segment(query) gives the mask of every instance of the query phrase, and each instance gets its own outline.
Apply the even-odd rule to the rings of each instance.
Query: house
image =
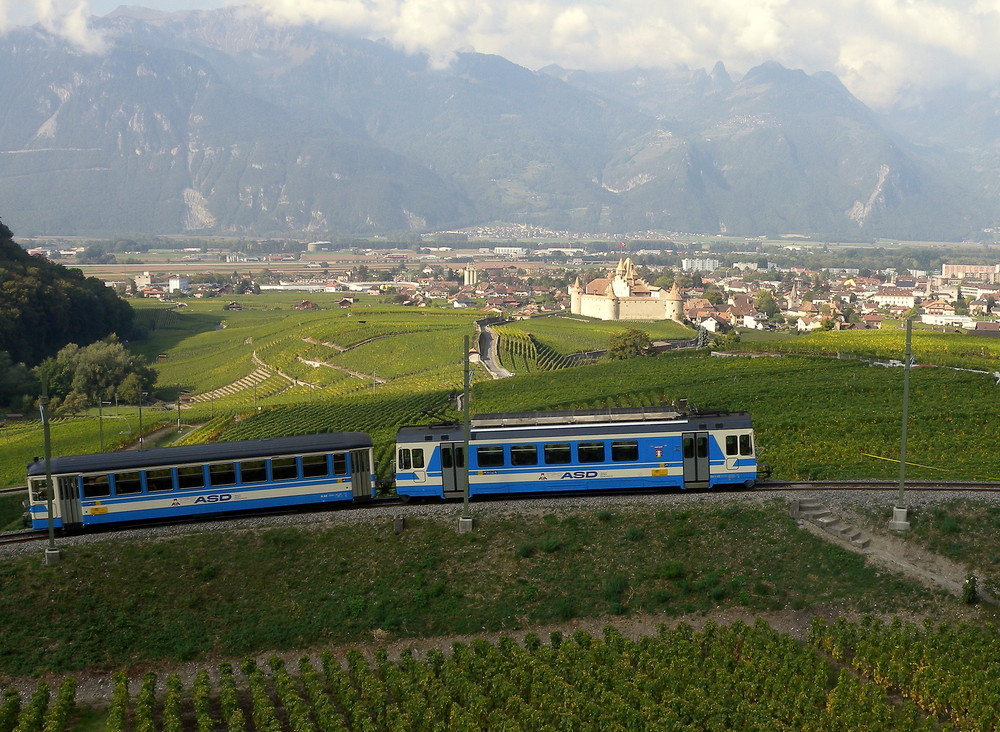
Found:
[[[318,310],[319,308],[317,304],[311,301],[307,300],[301,300],[294,303],[294,309],[299,310]]]
[[[880,307],[901,307],[905,310],[912,308],[916,305],[917,299],[912,289],[906,289],[894,287],[882,287],[869,299]]]
[[[816,330],[822,328],[823,322],[821,318],[809,316],[804,316],[799,318],[796,324],[796,329],[801,332],[807,332]]]
[[[714,314],[705,317],[696,322],[696,326],[713,333],[724,332],[729,329],[729,324],[718,314]]]
[[[941,316],[946,315],[951,316],[955,314],[955,307],[944,300],[936,299],[921,304],[924,313],[930,315]]]
[[[989,303],[986,299],[976,299],[969,303],[968,306],[970,315],[985,315],[988,313]]]
[[[868,313],[862,316],[862,321],[867,329],[881,329],[883,317],[875,313]]]
[[[968,328],[967,333],[974,335],[987,337],[1000,338],[1000,322],[984,322],[980,321],[975,323],[974,326]]]

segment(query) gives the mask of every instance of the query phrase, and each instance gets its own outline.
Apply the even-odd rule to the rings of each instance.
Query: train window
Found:
[[[213,464],[209,465],[209,481],[212,486],[227,486],[236,484],[236,472],[234,463],[222,463],[220,464]]]
[[[347,473],[347,463],[346,454],[342,453],[337,453],[333,455],[333,475],[342,475]]]
[[[165,469],[146,470],[146,484],[148,492],[172,490],[174,485],[172,470],[166,467]]]
[[[703,458],[708,457],[708,437],[704,435],[699,435],[696,437],[697,455],[698,458]]]
[[[195,489],[204,487],[205,483],[203,467],[199,465],[197,466],[185,466],[177,468],[177,481],[180,489]]]
[[[602,442],[582,442],[577,445],[578,460],[582,463],[600,463],[605,461],[605,444]]]
[[[752,440],[750,434],[743,434],[739,436],[740,450],[740,455],[748,456],[753,454]]]
[[[569,443],[555,443],[553,444],[546,444],[543,449],[544,459],[545,464],[566,464],[571,462],[571,449]]]
[[[108,474],[103,474],[99,475],[82,476],[83,490],[83,498],[95,498],[106,497],[110,495],[110,483]]]
[[[274,458],[271,460],[272,480],[278,481],[294,479],[298,477],[298,468],[296,458],[290,457],[288,458]]]
[[[511,464],[515,466],[520,466],[537,465],[538,462],[536,445],[511,445]]]
[[[47,487],[45,479],[33,479],[30,481],[31,495],[31,501],[34,503],[44,502],[48,500],[48,496]]]
[[[694,457],[694,442],[693,438],[689,437],[685,437],[682,439],[683,451],[683,456],[686,460]]]
[[[125,472],[114,474],[114,486],[116,495],[126,495],[140,493],[142,488],[140,474],[139,472]]]
[[[309,478],[312,477],[325,477],[329,475],[328,455],[309,455],[302,458],[302,465],[303,477]]]
[[[501,446],[481,446],[476,448],[478,466],[481,468],[500,467],[504,465],[504,448]]]
[[[262,460],[251,460],[247,461],[243,461],[239,464],[240,480],[243,484],[266,482],[267,478],[266,465],[266,461]]]
[[[425,467],[424,450],[421,448],[414,448],[412,451],[412,463],[414,469],[422,469]]]
[[[634,440],[622,440],[620,441],[612,441],[611,446],[611,456],[612,460],[617,462],[626,461],[635,461],[639,459],[638,441]]]
[[[737,435],[727,435],[725,440],[726,450],[726,456],[739,455],[738,440]]]
[[[412,468],[411,455],[410,449],[402,448],[399,451],[397,466],[399,470],[409,470]]]
[[[442,468],[448,470],[464,467],[464,450],[462,446],[458,445],[451,446],[449,445],[442,445],[441,452],[441,458]],[[414,462],[416,468],[416,455],[414,455]]]

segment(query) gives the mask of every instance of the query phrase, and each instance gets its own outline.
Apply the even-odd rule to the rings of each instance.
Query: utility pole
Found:
[[[903,367],[904,371],[901,434],[899,485],[896,503],[893,509],[893,517],[888,526],[891,530],[906,531],[910,529],[910,524],[908,520],[908,511],[905,501],[905,474],[908,413],[909,381],[911,365],[911,346],[912,316],[906,319],[906,332]]]
[[[47,513],[48,543],[44,556],[44,565],[49,566],[60,563],[61,554],[55,543],[53,509],[54,511],[54,494],[51,470],[51,443],[49,422],[46,407],[49,400],[47,392],[47,384],[43,384],[43,390],[39,402],[39,406],[43,429],[44,460],[46,489]]]
[[[143,435],[142,412],[142,405],[144,400],[147,395],[147,392],[140,392],[140,398],[138,408],[138,450],[142,451],[143,443]]]
[[[459,524],[459,533],[467,533],[473,529],[474,522],[469,510],[470,476],[470,451],[471,431],[470,408],[471,384],[470,339],[467,334],[464,339],[464,391],[463,395],[464,453],[464,479],[463,512]]]

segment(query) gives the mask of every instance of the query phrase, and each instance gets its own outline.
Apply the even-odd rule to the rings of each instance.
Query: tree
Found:
[[[143,394],[146,390],[143,383],[135,373],[127,375],[118,388],[118,395],[122,402],[132,404],[139,404],[143,398]]]
[[[20,409],[26,396],[33,396],[38,394],[38,384],[31,372],[24,363],[14,363],[7,352],[0,350],[0,406],[15,406]]]
[[[726,296],[719,288],[713,285],[710,285],[705,289],[704,296],[713,306],[716,306],[726,302]]]
[[[651,351],[651,340],[646,332],[634,328],[630,328],[610,336],[606,358],[610,360],[623,360],[645,355]]]
[[[90,402],[109,398],[117,391],[121,392],[121,386],[129,376],[134,376],[138,384],[136,391],[150,391],[156,380],[156,373],[146,362],[144,358],[129,353],[114,335],[105,339],[81,348],[75,344],[70,344],[61,349],[55,358],[46,359],[36,370],[39,381],[47,385],[50,396],[66,400],[71,396],[79,396]]]
[[[761,289],[756,292],[755,297],[755,305],[757,310],[765,315],[771,319],[778,311],[778,305],[771,291],[766,289]]]
[[[0,223],[0,342],[13,361],[35,366],[71,341],[86,344],[116,332],[125,337],[132,337],[133,311],[114,291],[95,278],[85,278],[79,270],[66,268],[37,256],[30,255],[15,243],[8,228]]]

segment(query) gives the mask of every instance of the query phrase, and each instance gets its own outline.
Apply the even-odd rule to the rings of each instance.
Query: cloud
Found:
[[[455,0],[239,0],[258,8],[277,24],[314,24],[374,39],[384,39],[409,52],[427,53],[436,63],[446,64],[460,48],[498,54],[533,69],[552,63],[571,68],[607,70],[638,66],[709,67],[719,60],[738,73],[769,59],[810,72],[825,70],[837,74],[856,95],[876,106],[890,103],[901,93],[959,82],[981,84],[1000,79],[1000,0],[764,0]],[[88,0],[0,0],[0,29],[17,22],[18,8],[28,5],[42,25],[91,51],[101,44],[85,22]],[[176,9],[184,0],[145,0],[145,4]],[[192,0],[188,5],[202,5],[213,0]]]
[[[106,43],[104,37],[89,26],[90,4],[85,0],[0,0],[0,32],[6,32],[11,26],[37,23],[51,33],[65,39],[84,51],[90,53],[100,53],[105,49]]]

